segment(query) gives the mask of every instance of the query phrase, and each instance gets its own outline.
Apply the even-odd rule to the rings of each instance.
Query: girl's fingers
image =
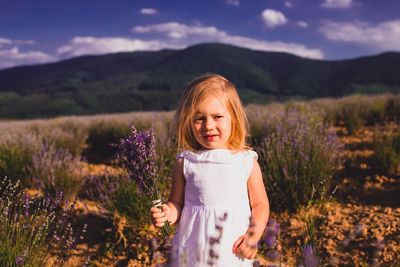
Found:
[[[248,246],[243,242],[239,244],[239,245],[234,252],[237,255],[243,258],[251,259],[255,258],[258,249]]]
[[[167,217],[166,213],[162,212],[157,212],[159,213],[152,213],[152,216],[154,219],[163,218]]]
[[[161,209],[157,207],[152,207],[150,210],[151,214],[152,212],[153,217],[159,217],[159,215],[164,216],[168,215],[169,211],[169,207],[165,204],[163,204],[162,209]]]
[[[257,250],[255,251],[250,255],[249,259],[254,259],[255,258],[257,254]]]
[[[246,248],[243,244],[242,242],[240,246],[239,244],[239,246],[236,250],[235,253],[240,256],[243,257],[245,257],[246,253]]]
[[[248,259],[254,259],[257,253],[257,249],[251,249],[247,252],[249,253],[246,253],[245,257]]]
[[[241,236],[234,242],[233,247],[232,249],[233,253],[237,253],[237,250],[242,242],[243,242],[243,237],[245,236]],[[239,252],[241,252],[240,250]]]
[[[249,259],[253,259],[255,257],[256,253],[253,252],[255,251],[249,250],[244,250],[243,252],[239,254],[239,256],[245,258]]]
[[[155,207],[151,207],[150,210],[153,214],[154,213],[163,212],[159,209],[161,208]]]
[[[150,210],[153,218],[158,218],[166,216],[166,212],[161,211],[159,208],[154,207],[153,206]]]
[[[157,227],[163,227],[165,223],[166,219],[164,218],[161,218],[157,219],[153,219],[153,224]]]
[[[164,226],[165,222],[166,220],[167,222],[168,217],[167,215],[169,211],[169,207],[168,206],[164,204],[162,207],[163,209],[163,211],[159,210],[161,209],[157,207],[153,207],[149,210],[151,211],[152,221],[155,226],[160,228]]]
[[[154,224],[155,226],[160,228],[164,226],[165,223],[163,222]]]

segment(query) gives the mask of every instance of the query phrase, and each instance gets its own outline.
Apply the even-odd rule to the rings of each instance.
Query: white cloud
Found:
[[[1,38],[0,36],[0,47],[7,45],[31,45],[35,43],[33,40],[13,40],[5,38]]]
[[[239,6],[240,5],[240,1],[238,0],[226,0],[226,4],[235,6]]]
[[[353,3],[352,0],[324,0],[324,1],[321,5],[322,7],[327,8],[347,8],[351,7]]]
[[[290,8],[294,7],[293,6],[292,2],[288,1],[285,1],[284,3],[285,7]]]
[[[6,38],[0,37],[0,69],[7,68],[19,65],[23,65],[43,63],[54,61],[56,60],[56,58],[46,53],[39,51],[21,51],[19,46],[30,45],[36,43],[32,40],[13,40]]]
[[[206,27],[198,25],[193,26],[182,24],[175,22],[166,23],[144,26],[137,26],[132,29],[133,33],[161,34],[163,38],[165,38],[163,42],[164,48],[173,48],[182,45],[186,47],[194,44],[215,42],[228,44],[232,45],[256,50],[282,52],[285,52],[308,58],[319,59],[323,59],[324,55],[322,51],[318,49],[310,49],[301,44],[269,41],[253,39],[246,37],[230,35],[224,31],[219,30],[215,27]]]
[[[322,51],[318,49],[310,49],[301,44],[280,42],[281,41],[273,41],[273,42],[261,40],[257,40],[245,37],[235,36],[228,36],[225,40],[221,40],[220,42],[234,45],[251,49],[264,51],[275,52],[284,52],[296,55],[303,57],[315,59],[323,59],[324,55]]]
[[[127,52],[140,50],[144,50],[153,51],[162,49],[167,47],[169,45],[158,40],[146,41],[137,39],[121,38],[110,37],[106,38],[86,37],[75,37],[68,44],[61,47],[56,50],[58,54],[63,57],[71,57],[83,55],[94,55],[112,53],[123,52]],[[170,48],[183,48],[183,46],[175,45],[171,45]]]
[[[211,26],[207,27],[195,25],[196,26],[191,26],[183,24],[176,22],[169,22],[167,23],[157,24],[146,26],[137,26],[132,28],[132,32],[137,33],[150,33],[148,32],[165,33],[168,37],[177,39],[184,38],[190,36],[213,36],[226,33],[220,31],[215,27]]]
[[[12,41],[9,39],[4,38],[0,38],[0,47],[2,47],[4,45],[12,44]]]
[[[151,8],[142,8],[140,11],[141,14],[149,15],[153,15],[158,14],[158,10]]]
[[[361,44],[371,48],[376,51],[393,50],[399,51],[400,47],[400,20],[395,20],[391,21],[383,22],[376,25],[371,25],[365,22],[343,23],[328,21],[319,29],[328,39],[336,41],[352,42]]]
[[[308,23],[304,21],[298,21],[296,24],[300,27],[307,28],[308,27]]]
[[[8,49],[0,50],[0,68],[7,68],[19,65],[35,64],[42,63],[50,62],[56,60],[56,58],[48,54],[39,51],[35,51],[21,52],[17,46]]]
[[[285,24],[287,21],[286,16],[285,18],[284,14],[279,11],[274,10],[270,9],[265,9],[262,13],[262,19],[267,27],[272,28],[276,27],[277,26]]]

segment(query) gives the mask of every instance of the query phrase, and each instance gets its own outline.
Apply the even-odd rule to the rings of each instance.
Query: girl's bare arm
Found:
[[[162,206],[163,210],[162,212],[157,208],[151,208],[153,220],[154,225],[158,227],[162,227],[167,219],[171,224],[177,223],[179,220],[181,212],[183,207],[184,201],[185,179],[183,173],[183,166],[184,158],[178,158],[175,164],[174,169],[172,175],[172,185],[170,193],[169,201]]]
[[[237,240],[234,244],[233,248],[233,252],[247,258],[254,258],[257,252],[257,248],[256,246],[258,241],[261,237],[268,221],[269,213],[269,203],[262,177],[261,171],[258,163],[256,159],[254,159],[253,167],[249,178],[247,184],[248,188],[249,198],[251,209],[251,216],[250,225],[246,233]]]

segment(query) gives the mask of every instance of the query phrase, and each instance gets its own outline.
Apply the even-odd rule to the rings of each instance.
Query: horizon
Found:
[[[392,53],[400,53],[400,51],[385,51],[374,54],[358,56],[350,58],[336,59],[315,59],[303,57],[289,53],[285,52],[275,51],[266,51],[237,46],[228,44],[220,43],[200,43],[198,44],[194,44],[185,48],[181,49],[165,48],[158,50],[145,50],[125,51],[110,53],[94,55],[87,54],[81,55],[74,57],[67,58],[52,62],[37,63],[31,64],[19,65],[6,68],[0,68],[0,72],[5,71],[11,69],[23,67],[29,67],[42,66],[50,64],[55,64],[70,60],[72,60],[83,57],[98,57],[117,54],[143,52],[149,53],[154,52],[154,53],[159,52],[164,50],[181,51],[193,47],[203,45],[212,45],[214,44],[231,46],[242,49],[246,49],[259,52],[272,53],[282,53],[300,57],[304,59],[314,60],[318,61],[333,62],[351,60],[355,60],[361,58],[378,56],[383,54]]]
[[[381,4],[371,0],[360,1],[350,0],[294,0],[254,1],[246,0],[193,1],[189,3],[182,0],[171,1],[167,3],[161,0],[135,1],[121,0],[116,3],[103,0],[94,1],[59,1],[43,0],[37,3],[26,0],[15,2],[8,0],[0,0],[0,70],[13,67],[57,62],[81,56],[110,54],[124,52],[147,51],[159,51],[165,49],[181,50],[196,45],[206,43],[218,43],[267,52],[284,52],[305,58],[328,61],[345,60],[391,52],[400,52],[400,18],[398,14],[400,9],[400,1],[388,0]]]

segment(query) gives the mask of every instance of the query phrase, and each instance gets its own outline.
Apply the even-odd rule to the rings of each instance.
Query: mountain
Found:
[[[234,83],[245,103],[260,103],[291,98],[337,97],[355,93],[378,93],[389,92],[396,93],[400,91],[400,53],[389,52],[378,55],[338,61],[311,60],[284,53],[258,51],[221,44],[200,44],[181,50],[163,50],[155,52],[139,52],[121,53],[98,56],[84,56],[49,64],[16,67],[0,71],[0,118],[21,118],[50,117],[62,115],[110,113],[137,110],[169,110],[175,108],[186,83],[199,75],[211,72],[223,75]]]

